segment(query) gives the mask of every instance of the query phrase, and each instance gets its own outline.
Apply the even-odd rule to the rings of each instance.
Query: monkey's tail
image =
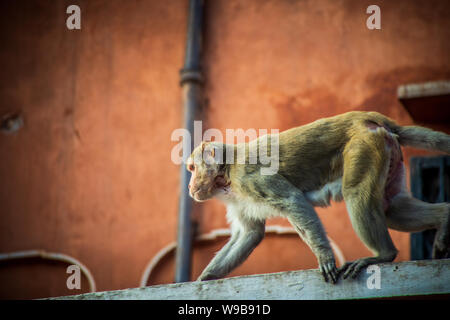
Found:
[[[397,126],[394,130],[399,137],[399,144],[406,146],[410,146],[423,149],[441,151],[450,154],[450,135],[419,126]]]

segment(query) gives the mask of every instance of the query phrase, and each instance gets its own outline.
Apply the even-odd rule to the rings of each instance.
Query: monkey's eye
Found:
[[[195,167],[193,164],[191,164],[188,166],[188,170],[190,171],[194,171]]]

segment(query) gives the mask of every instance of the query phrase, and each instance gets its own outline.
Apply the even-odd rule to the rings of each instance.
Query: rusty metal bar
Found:
[[[203,19],[203,0],[190,0],[189,5],[189,11],[188,24],[185,59],[183,68],[180,72],[183,98],[184,116],[184,126],[190,133],[191,141],[183,141],[183,150],[191,149],[193,145],[193,141],[194,121],[200,108],[202,83],[201,64],[202,31]],[[175,282],[185,282],[190,280],[191,272],[191,263],[193,232],[193,226],[191,214],[192,208],[192,201],[189,196],[188,192],[189,174],[185,168],[181,165],[180,178],[180,184],[179,215],[177,242],[176,259]]]

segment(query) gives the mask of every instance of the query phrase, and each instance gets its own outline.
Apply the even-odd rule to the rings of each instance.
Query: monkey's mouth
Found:
[[[200,192],[201,194],[201,190],[195,190],[194,192],[190,191],[189,194],[191,197],[193,199],[198,202],[200,202],[204,201],[199,194]]]
[[[203,202],[207,200],[206,197],[202,196],[202,190],[198,189],[200,190],[197,190],[193,192],[189,192],[189,193],[191,197],[192,198],[196,201],[199,202]]]

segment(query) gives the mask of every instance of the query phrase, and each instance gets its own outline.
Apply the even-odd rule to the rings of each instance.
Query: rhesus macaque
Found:
[[[325,281],[335,283],[339,276],[355,278],[362,269],[368,265],[393,261],[398,253],[388,232],[388,228],[406,232],[414,232],[430,229],[437,229],[433,250],[433,258],[448,257],[450,240],[450,207],[449,203],[431,204],[413,198],[407,190],[401,145],[450,153],[450,135],[417,126],[400,126],[390,119],[376,112],[361,112],[355,111],[317,121],[279,133],[276,137],[269,135],[261,137],[248,143],[226,144],[215,142],[204,142],[193,151],[186,164],[192,174],[189,186],[190,196],[197,201],[203,201],[217,196],[227,207],[227,217],[231,225],[232,235],[229,241],[217,254],[201,274],[199,280],[217,279],[223,277],[243,262],[264,237],[266,218],[276,215],[286,217],[314,253]],[[331,201],[345,201],[353,228],[362,241],[375,255],[347,263],[338,270],[326,233],[314,209],[315,206],[326,207]],[[269,153],[277,151],[266,142],[278,138],[279,165],[277,173],[262,175],[259,169],[265,166],[259,162],[248,161],[252,150],[266,148]],[[239,152],[245,156],[245,163],[237,161]]]

